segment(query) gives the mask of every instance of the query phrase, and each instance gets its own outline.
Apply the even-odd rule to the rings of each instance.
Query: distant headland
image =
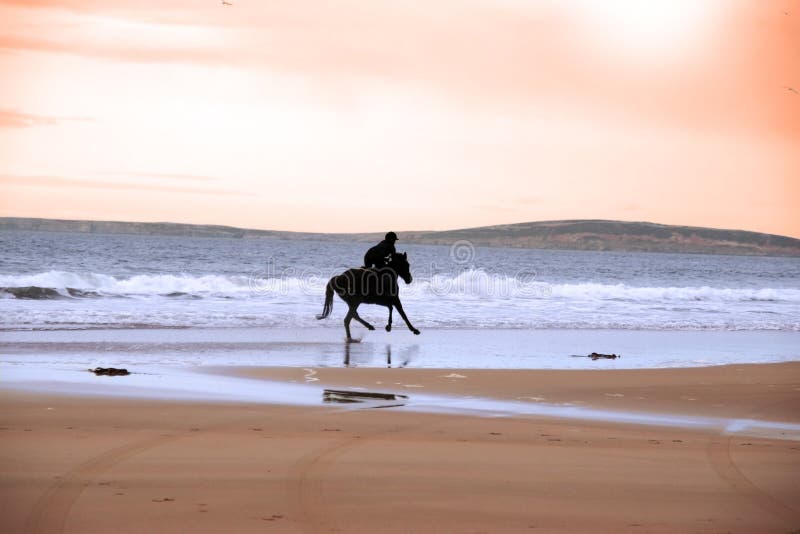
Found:
[[[564,220],[520,223],[442,231],[400,231],[402,243],[452,245],[455,241],[466,240],[477,246],[573,250],[686,253],[707,254],[800,256],[800,239],[777,235],[747,231],[606,220]],[[113,234],[154,235],[219,238],[241,238],[336,241],[373,241],[382,237],[382,233],[316,233],[247,229],[226,226],[193,224],[71,220],[5,217],[0,219],[0,232],[8,230]]]

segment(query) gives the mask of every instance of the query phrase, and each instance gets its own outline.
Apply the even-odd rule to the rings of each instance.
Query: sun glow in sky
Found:
[[[746,229],[800,236],[800,72],[800,0],[694,0],[448,1],[432,3],[347,0],[335,3],[242,0],[225,7],[215,0],[165,0],[154,4],[131,0],[0,0],[0,216],[187,222],[302,231],[370,231],[454,228],[550,219],[604,218]]]
[[[650,1],[630,0],[584,0],[576,2],[577,15],[583,19],[583,27],[587,40],[595,39],[597,47],[625,55],[639,56],[642,61],[650,62],[691,53],[702,49],[704,42],[715,29],[714,23],[720,21],[720,15],[725,13],[726,7],[734,5],[728,0],[673,0],[669,1],[655,0]]]

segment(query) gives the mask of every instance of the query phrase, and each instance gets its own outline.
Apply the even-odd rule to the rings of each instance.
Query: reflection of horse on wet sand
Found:
[[[409,321],[404,311],[399,298],[399,287],[397,281],[398,277],[402,278],[406,284],[410,284],[412,279],[406,253],[393,253],[386,266],[378,269],[356,268],[348,270],[341,274],[331,278],[326,287],[326,294],[323,312],[317,316],[317,320],[325,318],[330,314],[332,309],[334,292],[347,303],[349,308],[344,320],[344,324],[348,341],[353,341],[350,331],[350,322],[354,318],[369,330],[374,330],[373,326],[361,318],[357,312],[358,307],[361,303],[382,305],[389,308],[389,316],[388,323],[385,328],[387,332],[391,331],[392,319],[392,311],[395,307],[410,330],[416,335],[420,333]]]
[[[407,346],[402,348],[399,353],[399,358],[393,358],[392,349],[392,344],[387,344],[385,348],[386,364],[386,368],[400,368],[407,367],[419,351],[419,347],[416,345]],[[361,360],[361,364],[367,363],[371,363],[373,358],[378,353],[373,348],[355,349],[350,347],[359,347],[363,348],[363,345],[354,345],[349,342],[344,342],[344,350],[343,365],[348,368],[351,364],[351,349],[355,360]],[[356,361],[355,365],[360,365]]]

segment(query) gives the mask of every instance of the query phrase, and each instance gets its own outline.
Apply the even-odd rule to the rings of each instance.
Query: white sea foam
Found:
[[[49,271],[30,275],[0,275],[0,287],[12,288],[30,286],[60,290],[71,288],[87,291],[94,291],[102,295],[112,296],[143,295],[161,296],[179,293],[199,295],[221,295],[234,296],[252,293],[248,276],[201,275],[201,276],[167,274],[147,275],[138,275],[127,278],[118,278],[110,275],[98,273],[79,273],[59,271]]]
[[[400,295],[413,322],[419,327],[590,328],[680,330],[800,330],[800,289],[775,287],[643,286],[589,282],[551,283],[531,277],[503,275],[472,269],[452,274],[416,275],[411,285],[400,283]],[[126,277],[100,273],[51,270],[34,274],[0,275],[0,328],[82,328],[96,326],[136,327],[142,325],[175,326],[301,326],[341,324],[337,321],[319,322],[313,318],[321,309],[328,277],[321,274],[279,277],[254,274],[138,274]],[[382,321],[386,311],[372,306],[362,308],[361,315]],[[337,297],[334,306],[334,318],[342,316],[343,304]]]
[[[435,275],[428,278],[418,278],[410,285],[401,284],[401,293],[407,297],[472,298],[505,300],[510,299],[553,299],[582,301],[605,300],[665,302],[769,302],[800,303],[800,289],[778,288],[721,288],[704,286],[670,287],[652,287],[623,284],[579,283],[562,283],[552,284],[538,280],[486,273],[480,270],[467,270],[455,275]],[[60,290],[71,288],[112,296],[163,296],[180,293],[200,296],[209,295],[246,298],[260,295],[309,296],[322,294],[328,279],[317,274],[306,277],[266,277],[245,274],[235,275],[143,274],[125,278],[99,273],[82,273],[59,271],[48,271],[43,273],[20,275],[0,275],[0,287],[11,288],[32,286]]]

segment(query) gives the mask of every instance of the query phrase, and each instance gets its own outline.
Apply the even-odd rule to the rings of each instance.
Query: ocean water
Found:
[[[173,327],[340,328],[346,306],[337,298],[331,318],[319,322],[314,316],[322,310],[325,285],[330,277],[360,264],[369,243],[225,239],[0,231],[0,331],[37,330],[134,329]],[[404,245],[401,236],[397,250],[407,251],[414,279],[411,285],[401,284],[401,299],[412,323],[418,328],[467,329],[690,331],[800,332],[800,258],[531,250],[475,247],[465,241],[446,246]],[[387,315],[386,308],[363,306],[359,311],[365,319],[381,327]],[[397,316],[395,328],[404,328]]]

